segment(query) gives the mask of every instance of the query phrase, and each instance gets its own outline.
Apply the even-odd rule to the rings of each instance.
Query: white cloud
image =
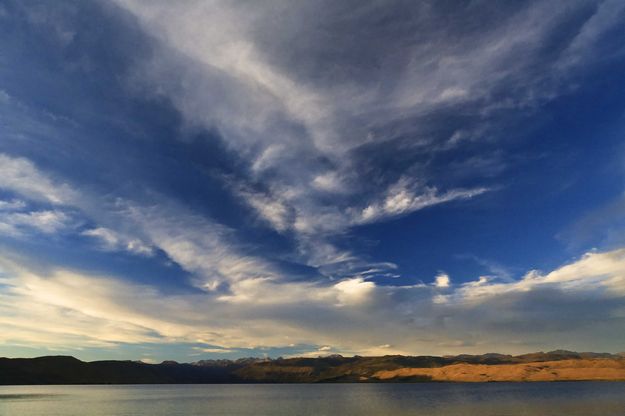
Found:
[[[217,354],[221,354],[232,353],[236,351],[236,350],[231,349],[219,348],[194,348],[198,351],[200,351],[204,353]]]
[[[102,249],[108,251],[113,251],[124,250],[134,254],[149,256],[154,254],[153,248],[149,245],[138,239],[125,236],[118,233],[110,229],[102,227],[99,227],[83,231],[82,235],[94,238],[98,240]]]
[[[22,209],[26,207],[26,203],[23,201],[14,199],[12,200],[0,200],[0,211],[9,211],[18,210]]]
[[[279,280],[280,274],[271,263],[260,257],[246,254],[242,251],[231,229],[201,216],[171,201],[162,198],[157,205],[151,206],[140,205],[130,201],[118,202],[122,208],[121,213],[124,220],[141,231],[152,244],[162,250],[169,258],[194,275],[197,284],[207,290],[214,290],[224,283],[233,283],[249,279],[270,278]]]
[[[443,100],[454,100],[464,98],[468,96],[468,92],[466,90],[459,88],[450,87],[442,91],[440,95],[440,99]]]
[[[368,299],[372,295],[375,288],[375,284],[369,281],[365,281],[361,278],[354,278],[352,279],[347,279],[335,284],[334,286],[340,293],[339,297],[340,305],[347,305],[356,303],[360,303]]]
[[[195,3],[178,4],[175,11],[167,3],[148,3],[122,0],[121,4],[135,14],[146,28],[165,43],[195,60],[205,67],[207,73],[219,76],[234,90],[247,92],[246,96],[237,97],[237,92],[232,93],[211,82],[196,85],[194,90],[182,91],[183,96],[175,96],[176,103],[182,107],[186,115],[195,118],[199,116],[202,121],[215,122],[239,140],[250,140],[240,136],[237,132],[260,133],[278,118],[285,116],[307,125],[313,132],[313,136],[322,136],[314,133],[320,120],[328,117],[328,104],[316,91],[293,79],[289,74],[267,60],[253,39],[252,26],[261,14],[261,10],[223,2],[217,2],[210,5]],[[216,93],[225,97],[220,107],[211,115],[201,113],[187,105],[192,101],[202,102]]]
[[[238,189],[238,195],[250,206],[255,209],[255,210],[262,219],[266,221],[276,230],[280,232],[286,231],[287,229],[291,228],[292,218],[291,212],[285,203],[279,199],[275,198],[263,193],[257,192],[243,188]]]
[[[447,274],[443,273],[441,273],[436,276],[434,285],[437,287],[442,288],[446,288],[450,286],[450,278]]]
[[[1,259],[3,290],[0,294],[0,340],[7,344],[98,346],[110,346],[119,343],[158,343],[201,342],[216,353],[243,348],[317,345],[317,352],[330,350],[350,354],[436,354],[498,350],[504,352],[523,352],[537,348],[557,348],[566,338],[568,347],[587,350],[618,350],[623,343],[622,326],[625,321],[625,249],[601,253],[593,253],[546,274],[530,273],[521,280],[508,283],[487,282],[451,287],[445,302],[434,302],[440,294],[434,286],[379,286],[361,279],[344,280],[333,285],[324,285],[301,282],[278,284],[268,279],[245,280],[234,284],[231,289],[234,298],[218,298],[209,293],[174,295],[160,292],[153,287],[128,283],[109,276],[95,276],[64,269],[54,269],[47,272],[29,270],[20,262]],[[584,309],[584,314],[572,313]]]
[[[432,206],[455,200],[469,199],[489,191],[489,188],[459,189],[453,189],[440,194],[435,187],[420,187],[409,182],[406,178],[402,178],[396,184],[389,188],[386,195],[382,201],[372,203],[362,210],[360,217],[356,221],[365,223],[413,212]]]
[[[342,192],[345,190],[345,186],[336,172],[327,172],[314,177],[312,182],[312,186],[319,190],[329,192]]]
[[[581,259],[561,267],[547,274],[543,274],[537,271],[529,271],[521,280],[501,283],[482,276],[476,281],[465,284],[454,296],[459,296],[468,301],[480,301],[504,294],[529,292],[543,288],[557,288],[573,292],[583,292],[606,291],[605,297],[625,295],[625,248],[601,253],[593,252],[585,254]]]
[[[63,212],[58,210],[46,210],[42,211],[22,212],[13,212],[0,214],[0,229],[4,233],[10,235],[17,236],[21,235],[25,232],[35,230],[47,234],[53,234],[58,232],[69,226],[71,218]]]
[[[252,164],[252,171],[258,174],[262,172],[266,169],[270,168],[274,166],[278,163],[281,158],[281,155],[286,152],[285,146],[281,144],[271,144],[263,150],[261,154],[257,157],[255,159]]]
[[[40,171],[32,162],[25,158],[13,157],[0,153],[0,189],[10,190],[30,199],[48,202],[55,204],[65,204],[73,198],[74,192],[67,184],[57,183]]]

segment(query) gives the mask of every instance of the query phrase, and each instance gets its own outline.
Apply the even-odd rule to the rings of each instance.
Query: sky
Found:
[[[72,355],[85,360],[117,359],[194,361],[213,358],[343,355],[517,353],[562,348],[581,351],[625,352],[625,42],[625,3],[619,0],[550,2],[318,0],[200,1],[196,0],[26,1],[0,0],[0,356]]]

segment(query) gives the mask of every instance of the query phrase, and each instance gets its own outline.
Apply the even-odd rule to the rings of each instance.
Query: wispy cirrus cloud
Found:
[[[54,204],[63,204],[68,202],[74,197],[74,192],[67,184],[56,182],[40,172],[29,159],[18,157],[12,157],[6,154],[0,154],[0,189],[3,189],[15,192],[25,197]]]
[[[82,235],[98,240],[102,249],[109,251],[125,250],[132,253],[149,256],[153,254],[153,248],[140,240],[135,238],[124,236],[110,229],[101,227],[86,230],[82,232]]]
[[[2,233],[14,236],[19,236],[29,231],[37,231],[46,234],[54,234],[70,226],[71,222],[71,217],[61,211],[55,210],[44,210],[42,211],[19,212],[3,213],[0,214],[0,229]]]
[[[376,203],[372,203],[362,210],[361,216],[355,221],[364,223],[378,221],[384,218],[388,218],[411,213],[432,206],[456,200],[470,199],[490,190],[486,188],[466,189],[456,189],[439,194],[435,188],[426,187],[422,189],[411,187],[403,177],[400,181],[391,187],[382,202]]]

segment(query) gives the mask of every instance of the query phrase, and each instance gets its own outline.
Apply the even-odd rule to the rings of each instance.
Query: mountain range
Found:
[[[222,383],[295,383],[352,382],[495,381],[625,380],[625,354],[595,353],[557,350],[548,352],[539,352],[515,356],[493,353],[478,355],[432,356],[410,356],[392,355],[373,357],[331,355],[317,358],[246,358],[234,360],[204,360],[191,363],[178,363],[174,361],[165,361],[159,364],[150,364],[138,361],[101,361],[85,362],[69,356],[49,356],[34,358],[0,358],[0,385],[61,384],[179,384]]]

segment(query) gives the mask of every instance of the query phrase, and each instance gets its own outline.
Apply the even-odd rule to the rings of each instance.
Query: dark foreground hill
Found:
[[[625,360],[622,356],[603,353],[579,353],[559,350],[546,353],[541,352],[516,356],[497,354],[447,356],[421,356],[343,357],[339,355],[315,358],[217,360],[206,360],[188,364],[181,364],[169,361],[157,365],[131,361],[106,361],[84,362],[72,357],[54,356],[25,359],[0,358],[0,385],[21,384],[166,384],[235,383],[306,383],[329,382],[408,382],[431,381],[545,381],[568,380],[625,380]]]
[[[226,383],[234,381],[231,367],[201,367],[190,364],[166,363],[152,365],[139,362],[127,361],[106,361],[84,362],[73,357],[61,356],[49,356],[30,359],[14,359],[0,358],[0,385],[15,384],[157,384],[180,383]]]

